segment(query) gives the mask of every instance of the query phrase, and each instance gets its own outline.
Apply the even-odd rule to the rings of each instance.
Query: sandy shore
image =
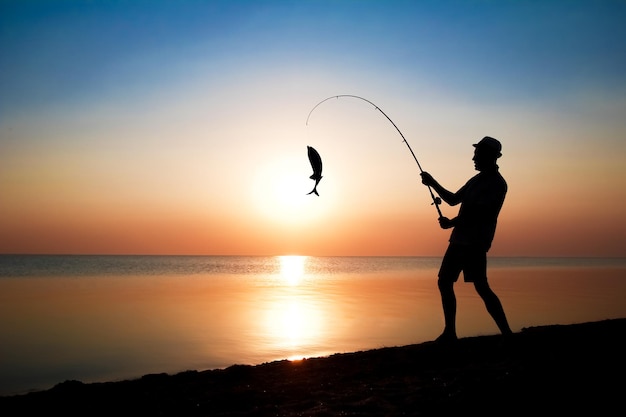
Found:
[[[568,413],[606,415],[623,407],[626,341],[626,318],[588,323],[527,328],[507,339],[497,336],[483,336],[462,339],[451,345],[439,345],[433,342],[315,358],[295,362],[281,361],[254,366],[236,365],[222,370],[190,371],[172,375],[160,374],[148,375],[136,380],[88,384],[75,381],[66,381],[49,390],[10,397],[0,397],[0,415],[125,416],[421,416],[474,414],[479,415],[564,415]]]

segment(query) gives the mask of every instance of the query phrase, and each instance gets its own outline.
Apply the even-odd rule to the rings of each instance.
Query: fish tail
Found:
[[[319,193],[317,191],[316,186],[313,190],[306,194],[309,195],[311,194],[314,193],[318,196],[319,196]]]

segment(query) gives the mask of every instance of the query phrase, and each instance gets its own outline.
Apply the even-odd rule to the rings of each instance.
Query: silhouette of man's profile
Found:
[[[449,191],[441,185],[427,171],[421,174],[423,184],[432,187],[445,202],[452,206],[461,204],[457,217],[450,219],[446,217],[439,217],[440,226],[444,229],[453,228],[438,274],[438,286],[440,291],[443,309],[445,326],[442,334],[436,340],[440,342],[456,341],[456,299],[453,287],[462,271],[466,282],[472,282],[478,294],[484,302],[487,310],[497,325],[502,334],[508,335],[512,333],[500,300],[490,287],[487,278],[487,253],[490,248],[495,234],[497,221],[508,188],[496,162],[501,155],[502,145],[497,139],[486,136],[477,143],[473,145],[475,149],[473,158],[475,169],[480,172],[472,178],[456,192]]]

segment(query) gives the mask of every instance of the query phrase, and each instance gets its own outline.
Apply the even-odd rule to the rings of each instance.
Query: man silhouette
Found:
[[[496,162],[501,155],[502,144],[496,139],[486,136],[476,144],[473,158],[475,169],[480,172],[473,177],[455,193],[449,191],[441,185],[427,172],[421,173],[422,183],[433,188],[444,202],[452,206],[461,203],[457,217],[450,219],[446,217],[439,217],[440,226],[444,229],[453,228],[449,241],[449,245],[442,261],[438,276],[438,285],[441,295],[445,324],[444,332],[436,339],[440,342],[456,341],[456,299],[453,287],[462,270],[465,282],[472,282],[477,292],[484,302],[487,310],[494,320],[502,334],[509,335],[511,331],[500,300],[490,287],[487,280],[487,254],[495,234],[497,219],[507,191],[507,183],[499,172],[499,168]]]

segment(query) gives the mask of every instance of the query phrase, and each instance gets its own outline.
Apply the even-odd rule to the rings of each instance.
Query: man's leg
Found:
[[[496,323],[502,334],[511,334],[512,332],[509,326],[504,310],[500,301],[496,294],[491,289],[487,281],[475,282],[474,285],[477,292],[484,302],[487,310]]]
[[[457,280],[463,267],[463,262],[462,258],[463,252],[461,247],[450,244],[444,255],[438,276],[438,287],[440,292],[444,316],[445,327],[443,332],[436,341],[445,341],[456,340],[456,299],[454,291],[454,284]]]
[[[438,281],[438,285],[441,296],[445,325],[443,333],[437,340],[441,341],[452,340],[456,339],[456,299],[453,286],[454,286],[454,281],[442,280],[441,277]]]

